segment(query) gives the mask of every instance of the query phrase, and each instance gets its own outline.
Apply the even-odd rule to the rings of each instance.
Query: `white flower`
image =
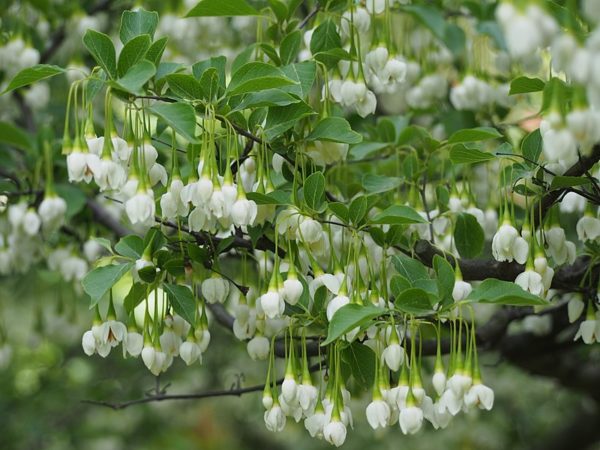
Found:
[[[184,187],[183,182],[178,178],[174,178],[171,183],[167,192],[161,196],[160,204],[163,217],[173,219],[179,216],[187,217],[189,210],[189,202],[182,201],[181,197],[181,193]]]
[[[586,320],[582,321],[578,330],[574,338],[574,340],[582,339],[584,343],[589,344],[596,342],[600,342],[600,330],[599,324],[597,320],[593,318],[589,318]]]
[[[514,260],[521,264],[525,264],[529,250],[529,246],[526,240],[521,237],[516,229],[509,223],[504,223],[498,230],[494,236],[492,242],[492,251],[494,258],[498,261],[506,261],[511,262]]]
[[[470,387],[472,383],[472,379],[470,376],[460,373],[455,373],[447,380],[447,384],[450,390],[452,390],[456,397],[461,398],[463,397],[465,393]]]
[[[391,412],[389,405],[385,401],[381,400],[374,400],[366,407],[366,414],[367,420],[369,424],[373,429],[382,428],[386,427],[390,418]]]
[[[82,339],[82,346],[84,351],[86,355],[90,356],[94,354],[96,351],[96,340],[92,331],[93,330],[88,330],[83,334]]]
[[[322,438],[324,428],[328,422],[327,416],[322,411],[318,411],[313,414],[307,417],[304,422],[305,427],[311,436],[312,437]]]
[[[127,180],[127,175],[122,165],[109,158],[101,158],[92,168],[94,179],[101,191],[110,190],[118,190],[124,185]]]
[[[586,215],[577,221],[576,229],[579,240],[584,242],[588,240],[596,240],[600,235],[600,220],[596,218],[591,216]]]
[[[145,191],[139,190],[134,196],[125,203],[125,207],[127,215],[132,224],[140,223],[147,225],[151,224],[154,221],[155,213],[154,192],[150,188]]]
[[[347,433],[346,426],[338,419],[333,418],[331,422],[326,425],[323,430],[323,435],[326,441],[335,446],[340,447],[345,441]]]
[[[266,427],[269,431],[274,432],[280,432],[284,429],[286,422],[286,417],[280,405],[276,403],[274,403],[271,408],[267,410],[264,414],[264,419]]]
[[[548,161],[555,162],[565,161],[570,163],[577,160],[577,143],[573,135],[568,128],[557,128],[550,126],[552,125],[543,128],[544,122],[540,126],[540,131],[545,129],[542,133],[544,154]]]
[[[282,295],[284,299],[287,303],[291,305],[295,305],[300,298],[303,292],[303,286],[301,282],[294,276],[288,275],[288,278],[284,281]]]
[[[258,210],[256,203],[252,200],[248,200],[244,197],[239,197],[233,204],[231,208],[231,216],[233,223],[237,226],[251,226],[256,218]]]
[[[37,213],[33,209],[29,209],[23,216],[22,226],[25,233],[30,236],[34,236],[38,234],[41,224],[41,220]]]
[[[313,219],[309,218],[303,218],[300,222],[297,232],[297,239],[301,240],[308,243],[314,243],[322,239],[323,235],[323,230],[321,224],[317,221]]]
[[[229,294],[229,282],[219,276],[213,276],[204,280],[201,285],[201,290],[202,294],[208,303],[212,304],[217,303],[224,303]]]
[[[250,357],[254,360],[266,360],[269,354],[270,344],[269,339],[263,336],[255,336],[248,342],[247,347],[247,351]]]
[[[192,340],[188,339],[182,343],[179,348],[179,354],[180,356],[188,366],[192,364],[198,360],[202,361],[201,360],[202,355],[199,346]]]
[[[446,377],[443,371],[439,370],[436,370],[432,378],[432,383],[437,394],[440,396],[442,395],[446,387]]]
[[[316,406],[318,395],[318,389],[309,382],[304,382],[298,386],[298,392],[297,396],[298,402],[303,411],[306,416],[309,416],[313,414]]]
[[[516,277],[515,282],[518,285],[524,290],[534,295],[541,296],[543,295],[545,290],[543,281],[541,275],[533,270],[528,269],[521,273]]]
[[[281,387],[282,396],[286,403],[291,404],[297,401],[298,385],[293,375],[287,374],[285,377]]]
[[[421,429],[424,417],[422,409],[416,406],[410,406],[405,408],[400,411],[399,421],[401,430],[405,434],[415,434]]]
[[[455,280],[455,281],[452,293],[453,300],[457,302],[466,299],[471,292],[472,288],[471,284],[462,280]]]
[[[123,323],[112,319],[110,319],[98,325],[91,328],[96,340],[101,344],[109,344],[114,347],[124,340],[127,334],[127,328]]]
[[[357,7],[353,13],[347,11],[342,15],[341,26],[341,31],[345,36],[349,36],[351,31],[350,22],[351,18],[353,18],[353,24],[357,31],[362,34],[366,33],[370,29],[371,17],[368,11],[361,7]]]
[[[494,391],[490,388],[480,383],[475,383],[464,396],[464,404],[468,407],[478,406],[480,409],[491,410],[493,406],[494,400]]]
[[[278,291],[273,288],[269,288],[267,292],[260,297],[260,306],[267,317],[271,319],[277,318],[281,316],[284,312],[285,308],[285,303],[282,298]]]
[[[383,351],[381,357],[385,364],[393,371],[398,371],[400,367],[404,360],[405,354],[404,350],[398,342],[389,344]]]
[[[67,156],[67,167],[70,182],[79,182],[83,181],[89,183],[93,177],[93,168],[95,168],[100,161],[97,155],[90,153],[86,153],[76,150]]]
[[[326,312],[328,321],[331,321],[335,313],[341,308],[346,305],[350,304],[350,299],[345,295],[340,294],[335,297],[328,303]]]
[[[440,398],[437,405],[436,409],[441,413],[447,412],[454,416],[459,413],[462,407],[462,402],[463,396],[457,396],[452,389],[448,388],[443,392]]]
[[[572,323],[576,321],[580,317],[583,312],[585,307],[585,304],[579,297],[575,296],[569,300],[568,305],[568,312],[569,322]]]
[[[142,351],[143,347],[143,336],[139,333],[135,331],[129,331],[125,337],[124,342],[123,348],[124,352],[124,357],[127,353],[134,357],[136,357],[140,355]]]
[[[46,196],[38,208],[38,213],[44,227],[49,229],[54,230],[60,227],[64,221],[67,205],[63,198],[56,196]]]
[[[153,375],[158,376],[163,370],[167,359],[167,355],[163,352],[158,349],[151,346],[145,345],[141,353],[142,359],[145,365],[150,371]]]

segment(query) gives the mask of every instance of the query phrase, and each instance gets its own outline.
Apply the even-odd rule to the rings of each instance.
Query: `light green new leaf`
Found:
[[[187,13],[185,17],[204,17],[227,16],[240,16],[257,15],[260,13],[245,0],[202,0],[193,8]]]
[[[139,9],[135,11],[124,11],[121,17],[121,20],[119,32],[120,39],[123,44],[127,43],[135,37],[146,34],[152,39],[158,24],[159,18],[158,13],[154,11],[147,11],[143,9]]]
[[[84,44],[96,62],[108,75],[111,79],[116,79],[118,75],[117,71],[116,54],[114,46],[109,36],[103,33],[90,29],[86,31],[83,37]]]
[[[271,65],[260,62],[250,62],[239,68],[233,75],[226,91],[227,95],[231,96],[270,89],[297,84],[295,81],[285,76],[281,70]]]
[[[404,224],[427,223],[427,221],[415,210],[411,207],[403,205],[392,205],[371,219],[370,218],[370,223],[377,224]]]
[[[96,268],[86,274],[82,281],[82,285],[85,292],[90,296],[91,300],[90,308],[94,307],[100,300],[133,266],[133,262],[114,265],[109,265]]]
[[[163,120],[174,130],[190,142],[196,142],[195,132],[196,128],[196,115],[193,107],[186,103],[181,103],[166,103],[156,104],[150,107],[149,110]]]
[[[498,138],[502,136],[496,129],[489,127],[479,127],[475,128],[458,130],[448,138],[448,143],[452,144],[466,142],[472,142]]]
[[[351,126],[346,119],[339,117],[327,117],[319,122],[312,131],[306,138],[306,140],[311,141],[321,140],[350,144],[356,144],[361,142],[363,138],[360,134],[352,130]]]
[[[190,325],[195,326],[196,324],[196,300],[190,288],[186,286],[174,284],[164,283],[163,288],[167,295],[172,307],[175,312],[187,321]]]
[[[473,290],[466,300],[468,302],[492,303],[494,304],[518,306],[527,306],[546,305],[547,301],[524,290],[519,286],[513,282],[504,281],[492,278],[485,280]]]
[[[346,333],[357,327],[361,327],[369,324],[372,319],[385,313],[385,310],[376,307],[372,305],[368,305],[348,304],[337,310],[329,324],[327,338],[321,345],[324,346],[334,341]]]
[[[481,151],[477,149],[465,147],[463,144],[457,144],[453,145],[449,153],[450,159],[452,163],[457,164],[469,164],[482,162],[492,160],[497,157],[493,154]]]
[[[13,77],[6,88],[2,93],[2,95],[22,87],[27,86],[41,80],[46,79],[65,72],[65,69],[55,65],[41,64],[36,65],[22,70]]]

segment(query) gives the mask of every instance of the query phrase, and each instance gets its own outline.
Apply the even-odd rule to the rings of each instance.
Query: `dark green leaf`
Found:
[[[174,74],[170,74],[165,77],[171,90],[178,96],[185,99],[190,99],[192,100],[204,98],[204,93],[203,86],[193,75],[176,73]]]
[[[341,351],[342,359],[349,367],[352,375],[355,380],[363,390],[367,390],[373,386],[375,375],[375,360],[376,356],[372,349],[365,345],[358,342],[354,342],[350,345]]]
[[[174,284],[164,283],[163,288],[167,295],[170,303],[174,311],[191,325],[196,326],[196,300],[190,288],[186,286]]]
[[[362,177],[362,186],[369,194],[373,194],[387,192],[396,189],[400,186],[402,182],[402,178],[396,177],[390,177],[381,175],[367,174]]]
[[[117,66],[117,72],[119,77],[123,77],[129,69],[144,58],[151,45],[150,35],[144,34],[131,39],[123,48],[119,56]]]
[[[470,302],[490,303],[503,305],[524,306],[546,305],[548,303],[539,297],[525,291],[519,286],[513,282],[509,282],[490,278],[483,281],[479,286],[475,287],[466,300]]]
[[[85,292],[90,296],[91,300],[90,308],[96,305],[100,300],[132,267],[134,263],[130,262],[128,263],[113,265],[109,265],[96,268],[86,274],[82,281],[82,285]]]
[[[302,101],[297,103],[285,106],[278,106],[269,108],[266,121],[265,134],[268,140],[273,140],[294,126],[303,118],[316,114],[312,108],[307,104]]]
[[[337,310],[329,324],[327,339],[320,345],[324,346],[334,341],[346,333],[357,327],[361,327],[369,324],[372,319],[383,314],[383,310],[372,305],[368,305],[348,304]]]
[[[140,259],[144,251],[144,244],[142,238],[136,235],[129,235],[120,239],[119,241],[115,246],[115,250],[119,255],[134,259]]]
[[[129,292],[126,296],[124,300],[124,307],[127,314],[131,313],[139,303],[147,297],[148,286],[142,283],[134,283],[131,288]]]
[[[337,142],[351,144],[356,144],[362,142],[362,136],[358,133],[352,130],[350,124],[344,119],[340,117],[329,117],[320,121],[306,138],[306,140],[311,141],[319,140]]]
[[[149,110],[163,120],[178,133],[190,142],[196,142],[195,134],[196,124],[196,117],[194,109],[192,106],[186,103],[181,103],[160,103],[149,107]]]
[[[133,94],[140,93],[143,86],[147,82],[156,74],[156,68],[149,60],[142,60],[130,68],[124,76],[115,82],[111,82],[111,84],[128,92]]]
[[[426,267],[419,261],[408,256],[403,254],[400,254],[393,257],[393,263],[398,273],[407,279],[412,283],[419,279],[428,279],[429,275]]]
[[[405,290],[395,297],[394,304],[396,309],[407,314],[418,315],[430,314],[433,310],[433,306],[429,295],[425,290],[418,288],[410,288]]]
[[[460,213],[456,219],[454,234],[454,239],[456,247],[462,258],[473,258],[477,256],[482,252],[485,239],[485,235],[483,230],[477,220],[473,215],[465,213]]]
[[[33,142],[29,136],[25,131],[13,124],[6,122],[0,122],[0,143],[6,144],[13,147],[24,150],[31,150]]]
[[[427,220],[422,217],[418,212],[409,206],[401,205],[392,205],[371,219],[370,218],[370,223],[377,224],[404,224],[427,223]]]
[[[232,96],[237,95],[296,84],[298,83],[285,76],[281,70],[269,64],[258,62],[249,62],[241,67],[233,74],[230,82],[227,88],[227,95]]]
[[[462,144],[453,145],[449,153],[450,159],[454,164],[466,164],[477,163],[492,160],[496,158],[496,155],[486,152],[484,152],[474,148],[468,148]]]
[[[545,84],[543,81],[538,78],[530,78],[525,76],[521,76],[516,78],[511,81],[509,95],[513,95],[518,94],[534,92],[543,91]]]
[[[281,42],[280,49],[280,56],[282,64],[285,65],[291,64],[296,58],[300,49],[301,44],[302,40],[302,33],[300,30],[296,30],[284,37]]]
[[[550,186],[550,190],[561,189],[578,186],[584,185],[591,184],[591,180],[585,177],[569,176],[554,176]]]
[[[187,13],[185,17],[233,16],[240,16],[257,15],[260,13],[245,0],[202,0],[193,8]]]
[[[436,279],[438,294],[443,305],[444,304],[449,304],[453,302],[452,292],[454,287],[455,279],[454,271],[450,263],[444,258],[436,254],[433,259],[433,267],[436,274]]]
[[[352,201],[349,208],[349,218],[352,224],[356,226],[360,225],[366,214],[368,209],[367,196],[359,196]]]
[[[527,135],[523,140],[521,144],[521,151],[523,155],[531,161],[537,162],[542,152],[543,147],[543,143],[541,135],[539,128],[532,132]]]
[[[310,208],[314,210],[318,210],[324,200],[325,184],[325,178],[322,172],[315,172],[308,177],[305,181],[303,190],[304,194],[304,199],[306,203]]]
[[[451,144],[455,143],[470,142],[480,141],[490,139],[502,137],[502,136],[496,129],[489,127],[479,127],[475,128],[467,129],[460,130],[451,135],[447,142]]]

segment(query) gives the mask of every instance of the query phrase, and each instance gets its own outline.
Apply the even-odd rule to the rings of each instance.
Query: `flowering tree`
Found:
[[[447,427],[455,415],[477,408],[491,410],[495,393],[483,382],[478,353],[492,350],[534,374],[549,375],[600,398],[596,377],[600,368],[582,345],[600,341],[600,323],[597,319],[600,246],[600,186],[595,168],[600,156],[600,85],[595,73],[599,48],[600,4],[593,0],[471,2],[467,1],[333,0],[205,0],[158,12],[137,8],[120,11],[106,0],[81,11],[23,8],[21,17],[7,17],[0,57],[3,72],[0,146],[0,273],[5,276],[48,268],[83,290],[90,301],[90,328],[82,337],[83,352],[105,358],[112,352],[138,359],[157,378],[179,357],[188,365],[199,364],[210,347],[212,326],[228,327],[252,359],[265,361],[265,384],[232,391],[197,394],[189,398],[263,391],[264,422],[269,431],[283,431],[287,420],[303,421],[310,435],[341,446],[353,421],[351,396],[373,396],[364,414],[373,430],[398,424],[404,434],[417,434],[427,420],[435,429]],[[171,397],[158,389],[150,397],[109,405],[117,408]],[[494,313],[486,323],[478,319],[480,304],[493,304]],[[508,325],[522,319],[524,332],[507,335]],[[28,16],[42,19],[36,28],[25,22]],[[2,358],[9,359],[7,343]]]

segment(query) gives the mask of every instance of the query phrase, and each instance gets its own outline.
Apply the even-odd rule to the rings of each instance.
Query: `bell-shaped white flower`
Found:
[[[305,428],[309,433],[311,437],[320,439],[323,438],[323,434],[324,428],[329,422],[327,417],[322,409],[317,408],[314,414],[310,415],[305,419],[304,424]]]
[[[529,251],[529,246],[526,240],[519,236],[517,229],[508,222],[506,221],[498,230],[494,236],[492,242],[492,254],[497,261],[506,261],[511,262],[515,260],[522,265],[526,262]]]
[[[27,235],[32,236],[37,235],[40,229],[42,222],[39,215],[31,208],[23,215],[22,226],[23,230]]]
[[[466,282],[461,279],[456,279],[454,285],[452,293],[453,300],[457,302],[465,300],[472,291],[472,287],[470,283]]]
[[[283,411],[280,405],[275,402],[264,414],[264,419],[266,427],[269,431],[274,432],[281,432],[285,428],[286,420],[286,416]]]
[[[326,441],[335,446],[340,447],[345,441],[347,433],[346,427],[342,421],[334,417],[323,429],[323,435]]]
[[[179,354],[182,359],[188,366],[199,360],[202,361],[202,354],[199,347],[193,338],[188,338],[186,341],[182,342],[179,348]]]
[[[134,357],[138,357],[141,353],[143,348],[143,336],[135,330],[129,330],[125,337],[123,346],[124,356],[128,354]]]
[[[202,294],[208,303],[212,304],[217,303],[224,303],[227,298],[229,294],[230,287],[228,281],[217,274],[213,274],[211,277],[204,280],[201,285],[201,290]]]
[[[415,434],[421,429],[423,422],[424,415],[423,414],[423,410],[415,405],[411,405],[413,406],[408,406],[400,411],[399,422],[401,430],[405,434]]]
[[[132,224],[136,224],[138,223],[148,225],[154,222],[155,214],[155,209],[154,194],[153,190],[149,189],[144,190],[140,189],[136,194],[125,203],[125,209],[128,217]]]
[[[580,317],[583,312],[585,307],[585,303],[577,296],[573,296],[568,303],[568,317],[570,323],[574,323]]]
[[[67,208],[67,205],[64,199],[55,195],[47,195],[40,204],[38,210],[38,214],[45,229],[52,230],[58,229],[64,221]]]
[[[298,402],[305,416],[310,416],[314,413],[318,398],[318,389],[310,383],[310,379],[309,381],[302,380],[304,381],[298,386],[298,394],[297,396]]]
[[[543,280],[541,275],[531,268],[521,273],[517,276],[515,280],[515,284],[519,285],[522,289],[534,295],[543,296],[545,290]]]
[[[597,240],[600,236],[600,219],[592,216],[588,213],[579,219],[576,225],[576,229],[579,240],[583,242],[590,240]]]
[[[488,410],[488,411],[492,409],[494,401],[494,391],[490,388],[478,382],[474,384],[464,396],[464,403],[468,408],[476,406],[481,409]]]
[[[443,370],[436,370],[432,378],[432,383],[437,394],[440,396],[442,395],[446,388],[446,376]]]
[[[387,427],[390,418],[391,412],[389,405],[385,401],[381,399],[375,399],[366,407],[366,414],[367,420],[370,426],[374,429],[383,428]]]
[[[86,355],[91,356],[96,352],[96,340],[92,331],[93,330],[88,330],[83,334],[82,339],[82,346],[84,351]]]

